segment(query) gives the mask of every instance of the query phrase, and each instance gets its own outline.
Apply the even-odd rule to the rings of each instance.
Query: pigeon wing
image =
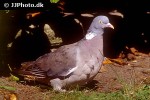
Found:
[[[76,64],[76,52],[77,46],[75,45],[77,45],[75,42],[74,44],[66,45],[59,48],[55,51],[50,53],[48,53],[40,57],[35,61],[27,63],[28,65],[28,66],[24,71],[25,73],[31,75],[43,78],[47,76],[51,77],[66,76],[73,72],[75,70]],[[22,72],[23,74],[23,69]]]

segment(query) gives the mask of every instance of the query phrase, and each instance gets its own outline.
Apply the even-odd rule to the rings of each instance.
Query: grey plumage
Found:
[[[63,88],[74,85],[78,84],[79,85],[85,84],[87,82],[93,79],[97,74],[101,67],[104,58],[103,55],[103,37],[104,29],[105,27],[109,27],[113,28],[113,26],[109,23],[109,19],[105,16],[98,16],[93,19],[93,20],[89,28],[85,37],[81,40],[75,43],[68,45],[66,45],[62,46],[55,51],[50,53],[48,53],[36,59],[35,61],[23,63],[21,68],[19,72],[20,75],[26,76],[30,76],[35,77],[36,80],[47,79],[49,80],[48,84],[52,86],[54,90],[59,91],[64,91]]]

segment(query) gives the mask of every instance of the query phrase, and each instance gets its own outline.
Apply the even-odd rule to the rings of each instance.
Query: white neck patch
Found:
[[[87,34],[86,34],[85,38],[88,40],[90,40],[96,36],[98,34],[91,32]]]

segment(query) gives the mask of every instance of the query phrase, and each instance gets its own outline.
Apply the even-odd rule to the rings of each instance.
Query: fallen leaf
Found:
[[[120,65],[126,65],[127,63],[123,61],[123,60],[119,58],[115,59],[110,59],[109,57],[109,60]]]
[[[9,86],[0,86],[0,88],[8,90],[15,91],[16,89],[16,88]]]
[[[138,60],[133,60],[132,62],[136,63],[137,61]]]
[[[17,96],[14,94],[10,94],[10,100],[17,100]]]
[[[34,17],[42,13],[40,12],[36,12],[34,13],[29,13],[26,15],[28,20],[29,19],[31,18],[29,17]]]
[[[99,72],[102,73],[102,72],[106,72],[107,70],[108,69],[104,66],[102,66]]]
[[[17,33],[15,37],[15,39],[16,39],[22,35],[22,29],[20,29]]]
[[[84,14],[81,14],[81,16],[86,17],[94,17],[94,15],[86,13],[82,13]]]
[[[130,50],[132,53],[136,55],[138,53],[138,49],[137,51],[134,47],[131,47]]]
[[[107,57],[105,60],[104,58],[103,64],[112,64],[112,63]]]
[[[124,18],[124,15],[120,12],[116,11],[118,10],[112,10],[114,11],[108,13],[111,15],[113,15],[118,16],[122,18]]]
[[[19,81],[19,78],[11,74],[9,75],[12,75],[8,78],[12,81]]]

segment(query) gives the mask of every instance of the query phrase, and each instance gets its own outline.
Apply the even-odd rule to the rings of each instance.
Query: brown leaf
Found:
[[[108,69],[104,66],[102,66],[99,72],[102,73],[102,72],[106,72],[107,70]]]
[[[115,59],[110,59],[109,57],[109,60],[120,65],[126,65],[127,63],[123,61],[123,60],[119,58]]]
[[[131,49],[130,47],[130,50],[133,54],[137,55],[138,54],[138,50],[136,50],[133,46]]]
[[[30,13],[26,14],[27,19],[29,19],[35,17],[40,14],[42,13],[40,12],[36,12],[34,13]]]
[[[112,63],[107,57],[103,62],[103,64],[112,64]]]
[[[10,100],[17,100],[17,96],[14,94],[10,94]]]

